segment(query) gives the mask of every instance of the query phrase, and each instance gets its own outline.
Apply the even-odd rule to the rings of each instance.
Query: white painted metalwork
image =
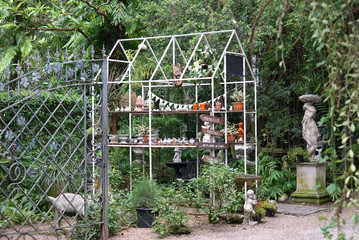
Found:
[[[188,34],[122,39],[118,40],[108,56],[108,60],[119,63],[128,64],[124,71],[120,81],[111,81],[110,84],[129,84],[129,102],[131,107],[131,83],[142,84],[142,97],[148,92],[148,103],[149,127],[152,128],[152,114],[158,114],[153,111],[151,103],[152,97],[152,91],[154,88],[173,87],[173,82],[180,80],[183,82],[182,87],[195,87],[195,102],[199,103],[198,96],[198,87],[203,86],[211,86],[210,99],[209,101],[212,106],[210,113],[211,117],[219,113],[224,114],[224,120],[225,134],[224,138],[226,143],[228,142],[227,135],[227,125],[229,104],[227,95],[233,87],[242,86],[244,94],[244,109],[241,114],[243,114],[244,130],[244,137],[243,141],[244,149],[244,165],[245,173],[247,173],[247,153],[246,146],[253,143],[248,143],[246,138],[247,134],[247,114],[254,114],[255,138],[255,172],[257,175],[257,106],[256,79],[245,53],[239,38],[235,30],[225,30],[223,31],[218,31]],[[188,70],[193,63],[197,52],[201,44],[207,46],[211,50],[214,48],[210,44],[208,36],[218,34],[223,34],[225,41],[215,44],[223,47],[213,60],[219,60],[211,76],[198,78],[192,75]],[[133,46],[137,44],[146,44],[156,64],[154,70],[148,79],[132,79],[131,71],[136,71],[134,63],[140,52],[139,48],[131,60],[127,54],[124,42],[132,42],[135,44],[126,44]],[[243,75],[241,80],[228,81],[227,74],[227,55],[239,56],[243,57]],[[149,144],[139,144],[134,146],[126,144],[113,144],[113,146],[126,147],[130,147],[130,163],[132,166],[132,147],[139,147],[149,148],[149,158],[150,176],[152,179],[152,147],[169,148],[181,147],[188,148],[192,148],[196,145],[189,145],[185,146],[180,144],[168,145],[162,145],[154,144],[150,141]],[[185,65],[181,74],[180,79],[173,79],[173,76],[166,76],[165,72],[161,65],[168,54],[173,54],[170,64],[175,65],[182,59]],[[223,91],[224,107],[227,111],[214,111],[214,100],[216,100],[214,85],[215,81],[218,81],[215,76],[220,71],[219,85],[224,86]],[[162,40],[168,39],[165,45],[160,59],[157,59],[155,52],[150,43],[149,40]],[[196,41],[194,48],[183,49],[178,41],[187,37],[194,37],[189,40]],[[247,92],[254,88],[254,110],[247,110],[248,101],[246,100]],[[123,60],[112,59],[111,57],[118,47],[126,58]],[[196,115],[196,136],[198,133],[198,112]],[[158,71],[160,71],[163,77],[162,79],[155,78]],[[191,50],[188,60],[185,56],[185,50]],[[129,113],[129,124],[131,126],[133,111]],[[228,164],[228,152],[226,149],[225,154],[225,163]],[[197,156],[197,178],[199,174],[198,167],[198,153]],[[253,88],[247,88],[247,84],[253,85]],[[130,126],[130,138],[132,135]],[[168,49],[172,46],[172,51]],[[172,112],[176,115],[176,110]],[[213,156],[215,151],[211,151]],[[200,85],[196,82],[201,81]],[[215,126],[212,123],[211,128]],[[248,73],[249,80],[246,75]]]

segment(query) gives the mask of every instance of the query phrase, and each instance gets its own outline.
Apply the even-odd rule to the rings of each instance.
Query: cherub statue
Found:
[[[211,142],[211,135],[207,133],[204,133],[203,135],[202,142],[208,143]],[[210,123],[208,122],[204,122],[204,126],[203,124],[202,127],[204,129],[210,129]]]
[[[249,224],[253,225],[258,223],[254,221],[252,219],[253,214],[255,214],[254,207],[257,203],[256,197],[253,190],[252,191],[251,189],[247,191],[247,195],[244,206],[244,218],[243,223],[245,224]]]

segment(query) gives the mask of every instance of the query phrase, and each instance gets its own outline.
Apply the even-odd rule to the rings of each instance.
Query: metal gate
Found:
[[[28,59],[22,67],[18,64],[15,71],[7,70],[5,75],[0,78],[0,239],[107,239],[108,157],[107,137],[108,133],[107,106],[107,58],[97,60],[92,58],[95,53],[91,50],[92,60],[85,60],[85,50],[81,56],[75,51],[71,53],[74,60],[68,61],[69,52],[65,51],[64,56],[65,60],[60,63],[58,51],[53,58],[47,53],[47,64],[40,68],[40,57]]]

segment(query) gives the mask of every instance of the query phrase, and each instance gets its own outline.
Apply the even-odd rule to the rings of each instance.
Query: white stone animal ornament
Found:
[[[243,224],[247,224],[254,225],[258,223],[254,221],[252,219],[253,214],[255,214],[254,207],[257,203],[256,197],[253,190],[251,190],[251,189],[247,191],[247,195],[244,206],[244,217]]]
[[[79,217],[84,217],[85,215],[85,200],[81,195],[70,193],[65,193],[61,194],[56,198],[49,196],[46,197],[48,201],[52,203],[54,205],[54,209],[55,225],[60,228],[61,219],[62,219],[64,214],[74,216],[72,215],[76,215]],[[87,201],[88,205],[92,202],[89,200]]]

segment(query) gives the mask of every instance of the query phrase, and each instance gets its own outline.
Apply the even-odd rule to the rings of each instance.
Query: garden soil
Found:
[[[171,240],[179,239],[200,240],[234,239],[249,240],[317,240],[324,239],[323,232],[320,228],[329,224],[335,210],[329,204],[323,205],[327,210],[304,216],[298,216],[278,214],[274,217],[265,217],[261,223],[253,226],[228,224],[224,223],[214,224],[208,224],[205,215],[190,215],[189,226],[193,232],[188,235],[170,235],[164,239]],[[140,228],[129,228],[118,233],[109,239],[114,240],[118,240],[122,239],[129,240],[144,240],[159,239],[157,234],[152,229]],[[341,228],[346,234],[348,240],[350,235],[359,240],[359,226],[353,228],[349,209],[343,209],[342,218],[347,219],[346,224]],[[329,221],[319,221],[319,217],[326,217]],[[329,231],[336,236],[337,230],[333,229]]]

